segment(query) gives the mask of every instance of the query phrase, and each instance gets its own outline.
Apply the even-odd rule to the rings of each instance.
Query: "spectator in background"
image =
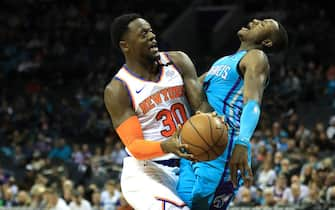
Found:
[[[3,196],[3,206],[6,207],[14,207],[18,205],[16,200],[15,199],[11,190],[8,186],[9,185],[4,185],[2,186]]]
[[[24,207],[29,207],[31,204],[31,199],[29,195],[26,191],[22,190],[18,192],[16,200],[17,204],[17,206]]]
[[[326,74],[327,82],[327,87],[326,92],[328,96],[329,96],[332,101],[332,105],[335,109],[335,78],[335,66],[333,63],[328,69]]]
[[[327,135],[328,139],[332,140],[333,143],[335,143],[335,115],[333,116],[331,116],[329,121],[329,125],[326,132],[327,132]],[[335,70],[335,65],[334,68]]]
[[[235,201],[233,202],[237,203],[242,201],[242,193],[245,188],[250,190],[251,195],[253,200],[255,201],[257,196],[257,188],[253,185],[252,181],[253,181],[250,177],[246,177],[244,181],[242,186],[239,188],[235,198]]]
[[[306,204],[315,206],[316,207],[316,205],[320,205],[321,204],[320,199],[320,190],[317,186],[316,184],[310,184],[309,188],[309,192],[308,196],[307,196],[302,200],[302,204],[303,204],[307,205]],[[313,208],[315,209],[319,209],[321,208]]]
[[[73,184],[73,182],[71,180],[67,179],[65,179],[62,184],[62,197],[67,204],[71,204],[70,203],[72,200]]]
[[[123,159],[128,156],[121,141],[117,141],[115,144],[115,145],[110,158],[111,162],[118,165],[118,166],[122,166],[123,162]]]
[[[284,174],[286,177],[290,177],[289,176],[291,172],[290,164],[290,160],[287,158],[285,158],[281,160],[280,167],[280,173]]]
[[[93,197],[91,197],[92,205],[92,210],[103,210],[103,204],[101,202],[101,195],[99,191],[97,190],[93,192],[91,196]]]
[[[70,210],[92,210],[91,205],[88,201],[84,199],[82,194],[78,191],[74,190],[72,194],[72,201],[69,206]]]
[[[304,165],[301,170],[300,176],[300,180],[302,184],[306,185],[310,182],[312,177],[313,165],[309,163],[308,163]]]
[[[248,188],[244,188],[241,192],[241,200],[237,202],[235,206],[244,207],[251,207],[255,206],[255,203],[252,198],[251,192]]]
[[[262,168],[258,176],[257,183],[257,184],[260,188],[264,189],[267,187],[271,186],[275,183],[276,175],[276,174],[273,168],[271,160],[266,159],[263,164],[262,167]]]
[[[31,189],[30,193],[31,197],[31,202],[30,207],[34,209],[44,209],[46,204],[44,200],[43,201],[44,194],[46,189],[44,185],[39,184],[35,184]]]
[[[70,210],[70,209],[66,203],[62,198],[60,198],[56,190],[57,189],[49,188],[45,190],[47,191],[46,192],[45,195],[47,204],[46,205],[46,209],[49,210]]]
[[[72,159],[75,162],[73,163],[82,164],[84,163],[84,156],[82,151],[79,145],[78,144],[74,144],[73,146]]]
[[[263,197],[264,197],[263,201],[262,206],[267,207],[271,207],[276,205],[276,201],[274,196],[274,192],[273,192],[272,188],[265,188],[263,191]]]
[[[121,194],[120,193],[116,187],[116,184],[114,180],[110,180],[106,182],[105,189],[101,194],[101,201],[104,210],[116,210],[116,208],[120,201],[119,202]]]
[[[54,148],[51,150],[48,156],[49,158],[54,159],[59,159],[63,161],[67,161],[71,159],[71,150],[70,146],[67,145],[64,138],[60,138],[55,141],[55,143]]]
[[[273,196],[276,203],[279,203],[283,198],[284,193],[287,188],[287,177],[283,174],[279,174],[277,177],[276,182],[275,180],[275,185],[271,188],[273,192]]]

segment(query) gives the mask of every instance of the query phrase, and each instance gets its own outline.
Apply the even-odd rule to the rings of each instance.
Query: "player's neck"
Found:
[[[156,76],[159,72],[158,64],[155,62],[142,62],[130,60],[127,60],[126,62],[126,66],[132,71],[139,75],[143,78],[147,80],[151,80],[156,78]]]
[[[239,49],[237,51],[247,50],[246,51],[253,49],[260,49],[262,48],[258,45],[244,42],[241,42]]]

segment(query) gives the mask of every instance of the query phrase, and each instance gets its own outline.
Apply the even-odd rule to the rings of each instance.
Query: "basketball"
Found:
[[[221,122],[221,120],[217,117],[215,117],[210,114],[201,113],[193,116],[186,121],[183,126],[180,133],[180,138],[181,142],[189,145],[188,151],[194,155],[194,159],[201,161],[207,161],[215,159],[223,153],[227,145],[228,139],[228,128],[226,124]]]

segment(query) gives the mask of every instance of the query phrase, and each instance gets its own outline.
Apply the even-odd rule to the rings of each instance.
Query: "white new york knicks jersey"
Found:
[[[173,135],[176,130],[178,124],[183,124],[190,117],[190,111],[188,103],[186,99],[183,80],[180,74],[176,68],[171,62],[166,53],[160,53],[160,57],[162,64],[170,64],[165,66],[161,67],[160,77],[157,82],[144,80],[125,65],[120,69],[114,78],[121,80],[126,86],[132,101],[132,105],[139,120],[143,131],[144,139],[155,141],[165,140]],[[168,159],[176,156],[172,154],[168,154],[164,156],[154,160]],[[130,154],[128,150],[126,151]]]

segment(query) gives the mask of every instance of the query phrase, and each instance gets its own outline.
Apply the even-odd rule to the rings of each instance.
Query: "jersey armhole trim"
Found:
[[[127,91],[127,93],[133,108],[135,111],[135,102],[134,98],[129,89],[128,85],[125,81],[120,78],[116,76],[115,75],[114,79],[120,81],[126,89]]]
[[[169,54],[167,53],[169,52],[163,52],[162,54],[165,56],[168,62],[168,64],[172,64],[172,65],[176,71],[180,73],[181,74],[182,74],[182,70],[178,68],[174,62],[172,60]]]

